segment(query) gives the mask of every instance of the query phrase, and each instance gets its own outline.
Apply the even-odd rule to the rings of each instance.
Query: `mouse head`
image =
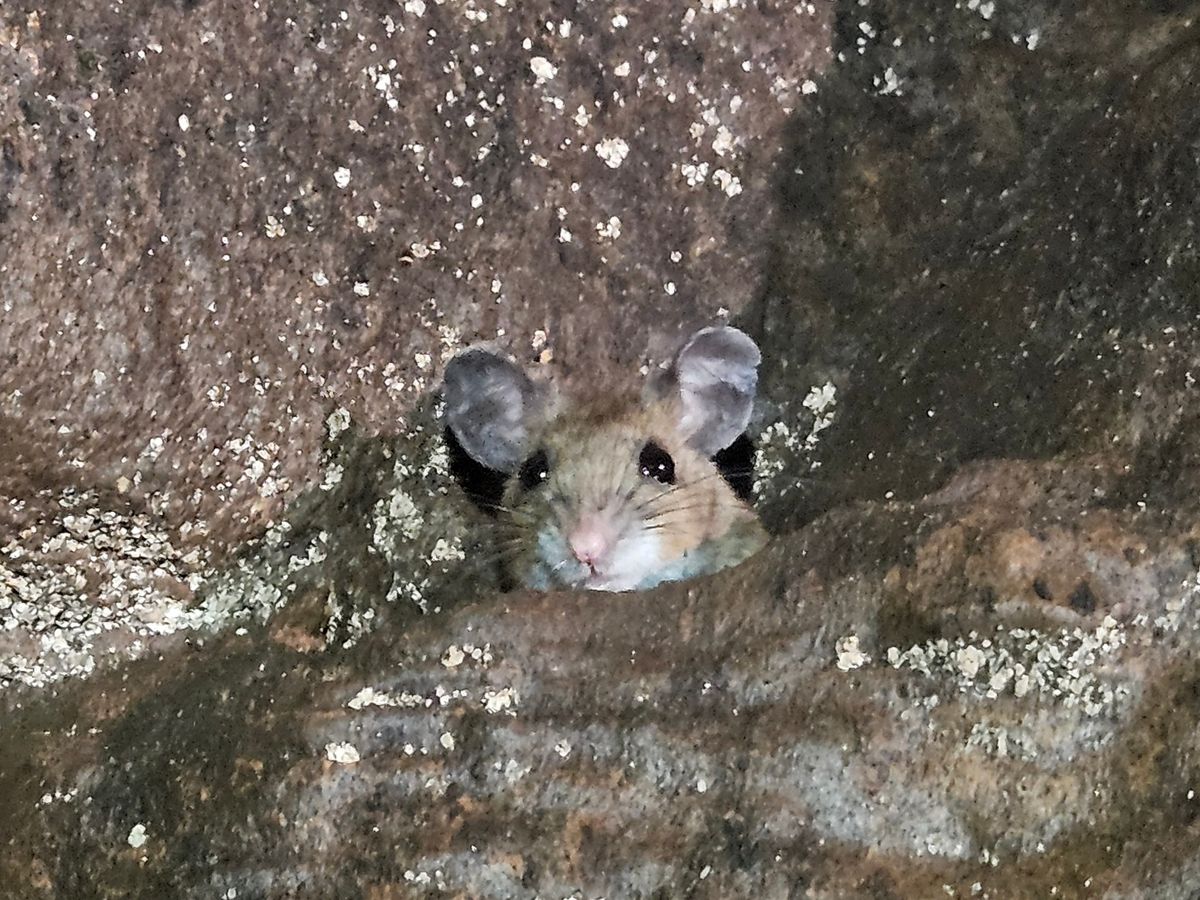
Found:
[[[731,565],[758,549],[764,536],[751,510],[734,495],[711,459],[743,434],[751,414],[760,355],[755,343],[737,328],[719,327],[700,330],[680,350],[669,368],[654,373],[641,397],[619,396],[572,406],[558,402],[551,390],[502,357],[479,347],[458,354],[446,367],[444,391],[448,425],[462,447],[477,463],[509,475],[502,511],[502,551],[511,576],[531,588],[582,587],[600,590],[628,590],[698,575]]]

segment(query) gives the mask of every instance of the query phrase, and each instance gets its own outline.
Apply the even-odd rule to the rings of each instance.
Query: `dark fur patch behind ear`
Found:
[[[447,448],[450,474],[475,506],[490,516],[495,517],[497,513],[497,508],[501,505],[508,477],[505,473],[489,468],[471,457],[459,441],[451,428],[447,426],[444,430],[443,437]]]
[[[713,463],[738,498],[748,503],[753,501],[754,468],[756,453],[755,444],[749,436],[743,433],[728,446],[715,454],[712,458]]]

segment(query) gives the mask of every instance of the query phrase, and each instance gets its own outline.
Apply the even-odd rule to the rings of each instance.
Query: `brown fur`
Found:
[[[515,481],[509,488],[505,504],[515,511],[529,511],[536,519],[547,514],[568,515],[589,504],[603,505],[613,496],[624,497],[629,521],[650,519],[661,539],[661,562],[668,563],[727,533],[735,524],[758,530],[755,513],[736,496],[712,462],[691,449],[677,427],[679,412],[676,402],[660,402],[647,407],[627,392],[569,408],[544,426],[532,444],[546,451],[552,464],[549,482],[539,491],[526,494]],[[667,487],[641,475],[637,457],[646,441],[654,441],[673,457],[677,482]]]

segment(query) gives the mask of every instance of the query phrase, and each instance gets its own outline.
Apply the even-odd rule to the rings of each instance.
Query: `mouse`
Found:
[[[743,438],[753,409],[761,354],[755,342],[738,328],[725,325],[702,328],[685,341],[666,366],[653,370],[640,391],[594,385],[594,396],[565,398],[550,381],[536,378],[488,345],[473,345],[455,355],[445,367],[442,389],[447,429],[470,459],[505,478],[501,500],[495,507],[498,557],[510,582],[540,591],[571,589],[617,592],[638,590],[709,574],[742,562],[766,544],[767,535],[745,496],[737,493],[713,459]]]

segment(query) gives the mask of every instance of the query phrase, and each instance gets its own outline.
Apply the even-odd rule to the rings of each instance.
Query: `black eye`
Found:
[[[675,472],[674,461],[668,452],[651,440],[643,446],[639,456],[639,467],[642,475],[656,480],[663,484],[670,485],[675,484]]]
[[[518,473],[519,482],[524,490],[529,491],[541,485],[548,477],[550,467],[548,457],[544,450],[538,450],[523,463]]]

